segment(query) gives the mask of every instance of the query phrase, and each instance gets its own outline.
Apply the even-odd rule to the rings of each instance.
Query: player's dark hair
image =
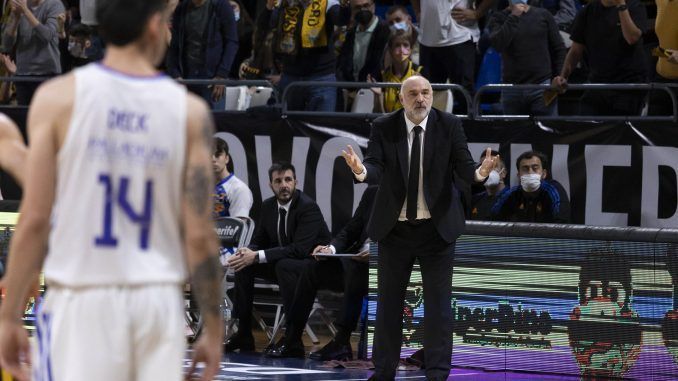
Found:
[[[168,0],[101,0],[97,2],[96,12],[96,16],[99,26],[99,32],[106,42],[116,46],[124,46],[129,44],[140,38],[149,19],[155,14],[163,11],[168,4]]]

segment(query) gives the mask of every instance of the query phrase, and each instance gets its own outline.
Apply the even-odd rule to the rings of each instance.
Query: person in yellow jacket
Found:
[[[655,77],[652,82],[665,83],[678,83],[678,21],[678,1],[674,0],[656,0],[657,12],[655,27],[655,31],[659,41],[659,46],[655,51],[658,58]],[[649,115],[670,115],[672,112],[672,107],[670,99],[664,91],[655,91],[651,93],[649,105]],[[678,91],[674,87],[673,91],[678,96]]]
[[[408,78],[415,75],[420,75],[422,67],[415,64],[411,61],[412,47],[414,43],[412,34],[399,31],[391,35],[387,44],[387,50],[386,54],[390,55],[391,61],[391,65],[380,73],[380,78],[374,78],[368,75],[368,82],[377,82],[402,83]],[[403,108],[398,96],[399,88],[392,87],[390,88],[371,88],[375,95],[375,112],[392,112]]]

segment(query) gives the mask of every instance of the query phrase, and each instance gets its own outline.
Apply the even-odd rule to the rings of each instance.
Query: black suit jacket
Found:
[[[444,240],[451,243],[462,233],[465,225],[464,208],[459,190],[455,183],[455,173],[461,180],[472,183],[476,166],[467,147],[467,141],[460,120],[448,113],[433,109],[429,114],[425,132],[423,155],[423,185],[424,197],[437,230]],[[379,118],[374,121],[364,162],[367,172],[366,182],[379,184],[373,211],[368,228],[368,235],[375,241],[379,241],[386,237],[396,224],[406,198],[409,165],[407,135],[404,111],[402,109]]]
[[[357,81],[362,82],[366,81],[368,73],[374,78],[380,75],[383,68],[383,56],[390,34],[389,24],[380,19],[368,44],[365,62],[358,74],[358,78],[355,78],[353,72],[354,68],[353,62],[356,27],[351,28],[347,33],[345,42],[342,46],[340,53],[337,59],[337,80],[353,82]]]
[[[344,227],[331,242],[334,247],[337,253],[358,253],[363,244],[368,238],[367,228],[378,186],[370,186],[364,192],[357,208],[352,217]]]
[[[314,247],[321,244],[325,244],[330,241],[331,235],[318,206],[315,201],[301,191],[296,190],[292,198],[287,218],[287,233],[289,244],[285,246],[280,246],[278,240],[278,204],[275,196],[267,199],[262,203],[260,214],[250,246],[251,250],[265,250],[266,261],[271,263],[284,258],[309,258]]]

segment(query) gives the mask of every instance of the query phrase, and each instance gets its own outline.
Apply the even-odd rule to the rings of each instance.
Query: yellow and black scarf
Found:
[[[301,21],[301,48],[316,48],[327,47],[328,43],[328,37],[325,28],[327,5],[327,0],[311,0],[305,8],[299,0],[283,0],[281,21],[279,24],[279,29],[278,42],[276,51],[279,53],[292,55],[296,54],[299,48],[299,38],[297,34],[298,25]]]

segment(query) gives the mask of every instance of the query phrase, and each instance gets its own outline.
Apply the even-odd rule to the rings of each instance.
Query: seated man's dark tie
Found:
[[[415,126],[413,130],[415,135],[412,143],[409,167],[408,184],[407,194],[406,215],[408,221],[412,221],[416,220],[417,214],[417,205],[420,169],[421,144],[420,137],[422,130],[422,126]]]
[[[280,246],[284,246],[288,244],[288,241],[286,231],[286,216],[287,212],[284,208],[280,207],[279,210],[278,232],[279,240],[279,244]]]

